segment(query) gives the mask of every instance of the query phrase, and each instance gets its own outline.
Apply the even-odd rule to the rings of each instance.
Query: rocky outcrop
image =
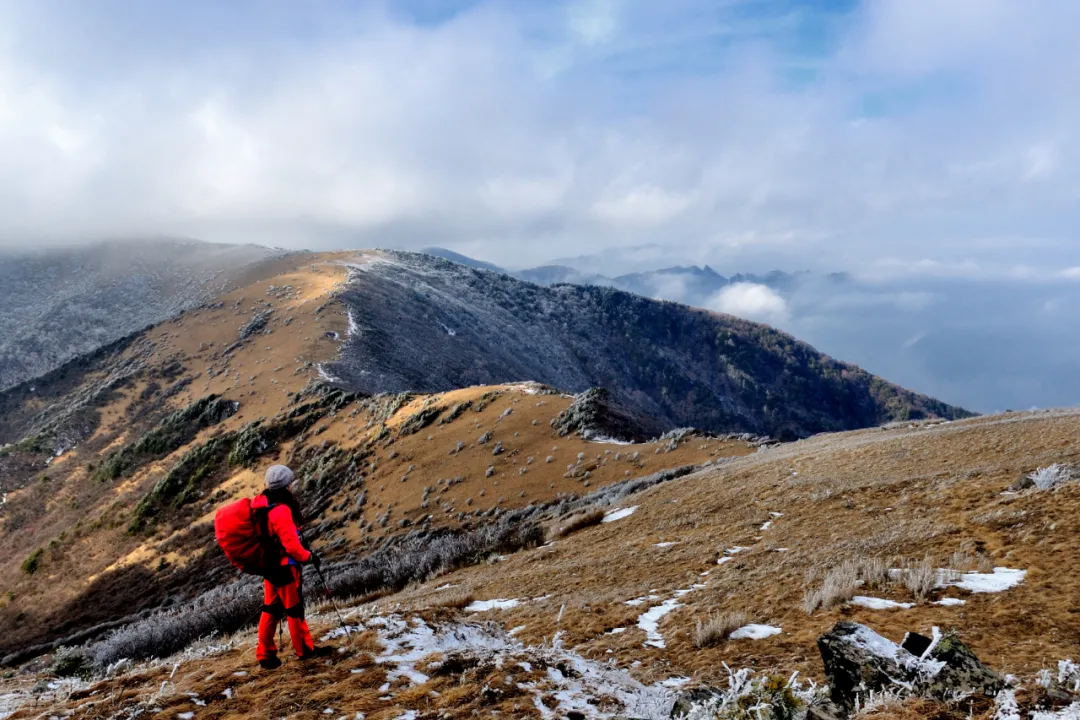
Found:
[[[592,388],[575,397],[574,403],[551,421],[559,437],[576,433],[585,439],[606,438],[635,443],[645,442],[660,435],[664,429],[656,420],[623,406],[615,401],[610,392],[602,388]]]
[[[963,693],[993,697],[1003,688],[1003,681],[990,670],[952,632],[943,636],[935,630],[933,639],[909,632],[902,644],[896,644],[865,626],[849,622],[840,622],[829,632],[819,638],[818,643],[830,689],[830,698],[840,712],[848,713],[854,709],[858,698],[888,689],[899,689],[913,695],[941,699]]]

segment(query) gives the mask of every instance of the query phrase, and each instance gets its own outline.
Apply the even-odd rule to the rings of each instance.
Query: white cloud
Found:
[[[490,0],[441,23],[415,23],[374,3],[357,15],[331,1],[320,24],[293,31],[297,17],[285,12],[279,29],[262,3],[233,24],[183,16],[170,43],[127,15],[45,1],[0,7],[0,238],[178,232],[218,240],[358,245],[457,246],[510,266],[634,246],[658,246],[662,257],[690,257],[726,269],[870,269],[885,274],[976,276],[982,268],[1039,264],[1029,274],[1046,276],[1063,257],[1075,257],[1074,227],[1080,226],[1080,106],[1062,69],[1080,64],[1080,47],[1069,34],[1080,7],[1068,0],[1026,5],[1000,0],[875,0],[835,26],[838,47],[820,57],[798,58],[768,37],[769,23],[738,20],[740,7],[689,0],[652,5],[600,0],[531,7]],[[966,249],[990,232],[1015,239],[992,260]],[[1030,260],[1025,238],[1056,238],[1057,247]],[[894,257],[906,269],[874,267],[880,257]],[[792,66],[812,71],[791,88]],[[113,42],[121,28],[140,42]],[[57,12],[77,13],[64,23],[53,22]]]
[[[672,192],[653,186],[636,187],[617,197],[600,199],[593,206],[594,214],[601,219],[616,225],[656,225],[672,221],[684,212],[692,204],[692,197]]]
[[[746,319],[775,324],[783,323],[788,317],[788,303],[775,291],[767,286],[753,283],[734,283],[722,289],[708,302],[707,308]]]

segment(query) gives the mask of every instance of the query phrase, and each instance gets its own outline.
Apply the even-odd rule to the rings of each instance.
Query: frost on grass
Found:
[[[662,684],[647,686],[634,679],[626,671],[582,657],[555,642],[539,646],[527,646],[494,624],[451,623],[433,626],[418,617],[387,616],[373,618],[354,628],[358,631],[375,630],[383,650],[375,659],[376,664],[385,668],[391,683],[401,680],[414,687],[429,681],[428,673],[439,675],[460,664],[472,667],[501,668],[500,674],[509,678],[518,668],[531,675],[517,685],[530,695],[533,706],[543,718],[565,718],[574,710],[592,718],[633,717],[654,720],[668,719],[675,699],[674,693]],[[424,672],[416,669],[423,662]]]
[[[684,713],[679,716],[685,720],[723,720],[737,718],[751,720],[792,720],[806,717],[808,708],[826,696],[825,688],[820,688],[812,681],[801,681],[796,673],[787,678],[780,676],[756,675],[749,669],[733,670],[724,663],[723,668],[728,672],[728,685],[726,689],[718,690],[682,709]]]
[[[1047,467],[1041,467],[1026,476],[1024,485],[1034,486],[1037,490],[1048,490],[1071,481],[1077,477],[1077,471],[1073,466],[1055,463]]]

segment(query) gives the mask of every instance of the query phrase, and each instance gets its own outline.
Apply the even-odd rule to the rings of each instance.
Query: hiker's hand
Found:
[[[311,552],[309,560],[309,564],[313,565],[317,570],[321,569],[322,561],[319,555],[318,556],[315,552]]]

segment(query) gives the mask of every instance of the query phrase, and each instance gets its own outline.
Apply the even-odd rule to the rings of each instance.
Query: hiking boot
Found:
[[[276,656],[272,656],[259,661],[260,667],[265,670],[271,670],[279,668],[282,666],[282,661]]]
[[[306,660],[315,658],[328,657],[334,654],[334,648],[327,646],[318,646],[313,648],[305,650],[303,654],[299,656],[299,660]]]

